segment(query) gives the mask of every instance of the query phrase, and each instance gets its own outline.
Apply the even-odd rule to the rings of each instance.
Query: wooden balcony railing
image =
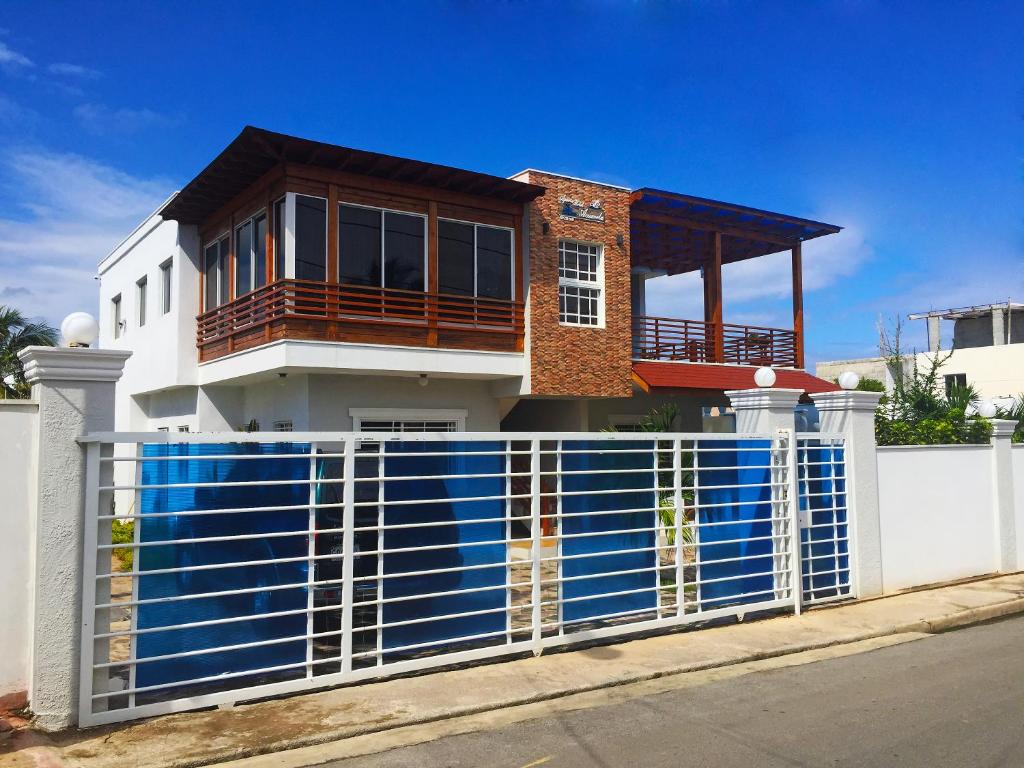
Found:
[[[524,336],[524,311],[522,302],[486,298],[295,280],[279,280],[206,312],[197,318],[197,343],[201,362],[281,339],[320,340],[503,351],[522,351]]]
[[[636,359],[651,360],[705,362],[763,366],[795,367],[797,363],[796,334],[793,330],[733,324],[722,324],[722,349],[716,354],[715,345],[715,324],[701,321],[645,316],[633,316],[633,354]]]

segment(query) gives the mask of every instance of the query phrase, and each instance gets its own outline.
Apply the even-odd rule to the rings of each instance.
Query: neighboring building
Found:
[[[1018,397],[1024,390],[1024,305],[1007,301],[1002,303],[917,313],[908,316],[912,320],[926,319],[928,326],[928,353],[918,353],[918,366],[925,364],[924,354],[930,356],[942,347],[942,321],[952,321],[953,325],[949,357],[940,370],[944,385],[947,389],[953,385],[972,385],[983,399],[1001,399]]]
[[[834,387],[803,372],[802,241],[839,231],[833,225],[652,189],[636,190],[529,169],[509,179],[295,138],[248,127],[211,163],[101,261],[100,346],[133,350],[118,388],[118,430],[346,430],[353,429],[582,430],[633,426],[651,408],[671,400],[680,406],[679,428],[700,431],[704,414],[728,404],[723,391],[753,386],[753,372],[763,364],[779,368],[778,385],[816,392]],[[783,329],[727,324],[722,316],[721,265],[784,250],[792,251],[794,327]],[[704,278],[704,319],[647,317],[644,298],[648,279],[700,270]]]
[[[955,385],[972,385],[982,399],[1003,400],[1020,396],[1024,389],[1024,305],[1008,301],[1002,303],[916,313],[909,315],[909,320],[927,320],[928,351],[904,355],[904,371],[909,373],[916,358],[919,369],[926,370],[937,353],[947,358],[939,370],[941,384],[946,390]],[[859,375],[882,380],[891,391],[893,378],[882,357],[821,362],[816,365],[816,376],[831,381],[844,371],[851,370]],[[952,343],[943,350],[942,321],[952,321]]]

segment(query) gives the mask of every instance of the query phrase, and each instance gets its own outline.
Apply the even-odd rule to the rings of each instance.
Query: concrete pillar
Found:
[[[874,417],[882,393],[855,391],[837,391],[810,395],[820,415],[821,433],[842,435],[845,439],[845,464],[848,512],[852,559],[851,568],[856,596],[864,598],[881,594],[883,589],[881,538],[878,489],[878,480]]]
[[[928,348],[930,352],[935,352],[939,351],[941,343],[940,334],[940,318],[936,316],[928,316],[927,322]]]
[[[756,388],[752,389],[726,391],[725,393],[736,413],[736,431],[741,434],[758,433],[772,433],[780,429],[795,430],[795,408],[804,391],[797,389],[769,388]]]
[[[1011,439],[1017,424],[1016,420],[998,419],[991,419],[992,428],[993,464],[993,497],[995,508],[995,539],[998,568],[999,572],[1013,572],[1018,569],[1013,468],[1012,461],[1012,444]]]
[[[131,352],[83,348],[28,347],[19,354],[34,398],[39,407],[39,429],[37,437],[37,501],[35,513],[35,560],[33,605],[30,611],[32,657],[29,690],[30,706],[41,728],[53,731],[75,725],[78,701],[82,589],[82,563],[85,473],[84,452],[76,440],[85,433],[114,430],[115,385]]]
[[[1003,308],[999,307],[992,310],[992,342],[994,346],[1006,344],[1005,317]]]

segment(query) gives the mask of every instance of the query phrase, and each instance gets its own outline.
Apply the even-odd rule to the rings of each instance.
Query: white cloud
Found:
[[[803,283],[805,293],[823,289],[856,272],[873,256],[873,250],[859,227],[854,224],[836,234],[809,241],[803,247]],[[730,307],[759,304],[769,300],[789,299],[792,294],[791,258],[787,251],[723,266],[723,301]],[[653,279],[647,282],[647,314],[694,319],[703,318],[703,290],[699,272]],[[759,306],[746,306],[741,312],[748,317],[769,317],[775,314]],[[731,312],[725,322],[739,322],[737,313]]]
[[[96,312],[97,288],[93,279],[98,261],[162,202],[173,186],[167,181],[138,178],[83,157],[35,151],[16,151],[0,158],[0,176],[10,188],[4,190],[9,200],[16,199],[22,204],[19,211],[9,203],[4,209],[9,215],[0,218],[0,287],[5,299],[31,316],[40,316],[55,325],[71,310]]]
[[[174,122],[170,117],[149,109],[113,108],[98,104],[87,103],[80,105],[73,110],[73,114],[83,128],[95,134],[124,134],[133,133],[151,126]]]
[[[12,49],[4,43],[0,41],[0,65],[14,68],[23,67],[31,67],[35,65],[29,58],[18,52]]]
[[[89,79],[93,79],[100,76],[100,71],[80,65],[69,63],[59,62],[50,64],[47,68],[51,74]]]

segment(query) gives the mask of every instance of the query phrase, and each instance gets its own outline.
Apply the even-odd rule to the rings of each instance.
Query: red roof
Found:
[[[666,389],[690,389],[723,391],[755,388],[754,375],[757,367],[702,363],[641,361],[633,363],[634,380],[645,390]],[[776,388],[802,389],[807,394],[839,390],[838,385],[816,377],[802,370],[776,368]]]

